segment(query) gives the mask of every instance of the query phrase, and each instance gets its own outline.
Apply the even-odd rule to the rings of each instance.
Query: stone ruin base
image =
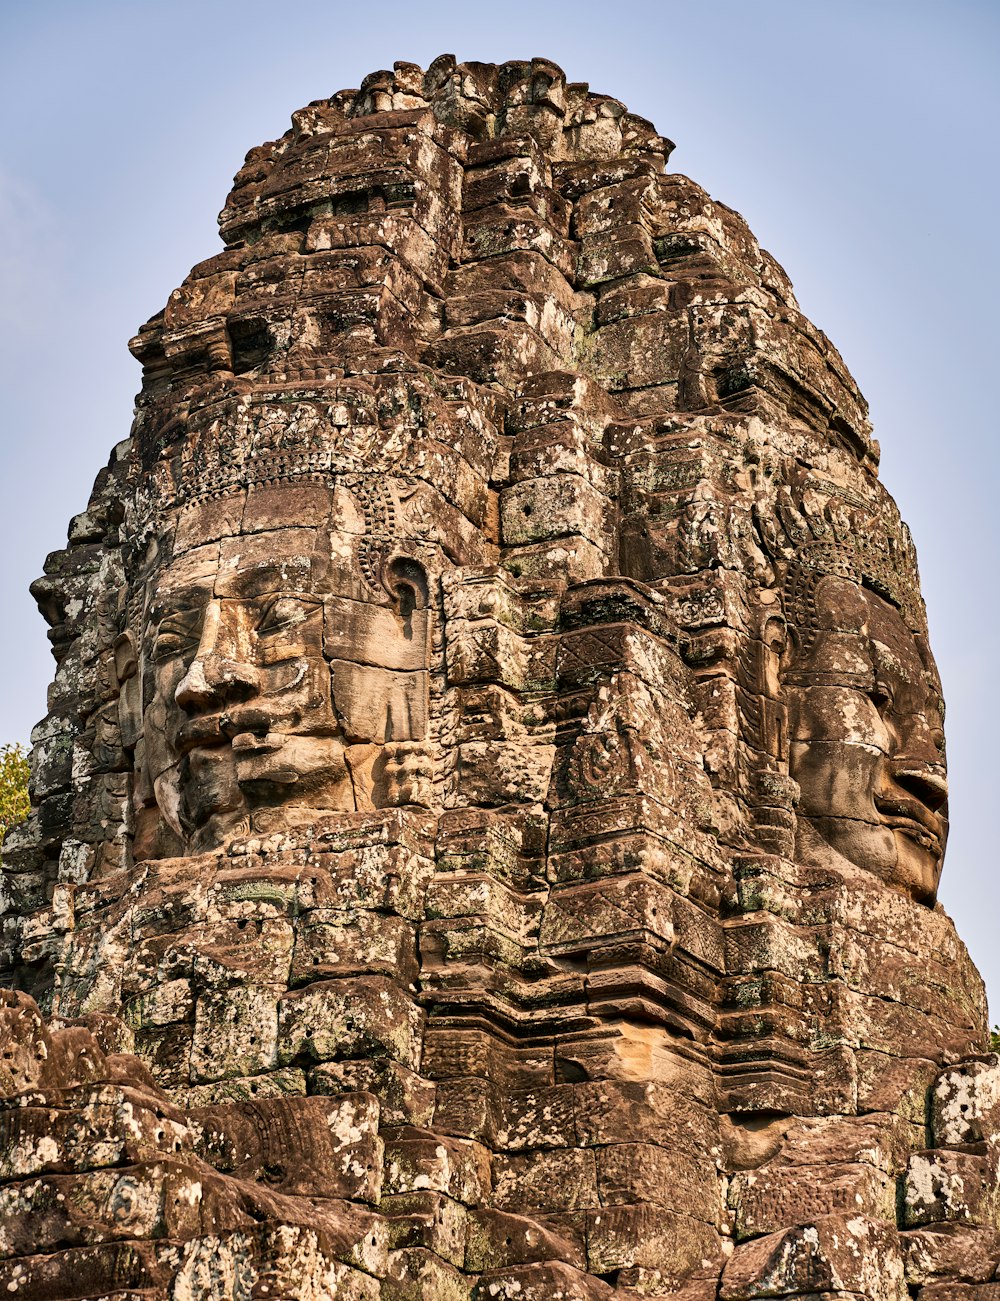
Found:
[[[718,1249],[704,1239],[705,1259],[678,1272],[678,1263],[694,1244],[679,1240],[676,1217],[654,1205],[617,1206],[618,1235],[600,1232],[601,1211],[588,1212],[583,1242],[548,1218],[492,1209],[488,1170],[477,1166],[479,1144],[397,1121],[392,1102],[367,1091],[244,1099],[184,1108],[169,1099],[137,1057],[115,1050],[127,1028],[109,1015],[46,1023],[31,998],[4,992],[0,1070],[0,1293],[26,1301],[322,1300],[560,1301],[644,1297],[731,1301],[797,1297],[828,1301],[996,1301],[1000,1296],[1000,1199],[997,1182],[1000,1055],[977,1056],[940,1072],[930,1093],[928,1149],[911,1156],[897,1179],[883,1116],[809,1120],[792,1162],[733,1172],[720,1180]],[[559,1152],[541,1149],[531,1155],[541,1177]],[[829,1210],[799,1223],[808,1207]],[[788,1225],[775,1233],[760,1229],[783,1219]],[[759,1153],[760,1133],[742,1139]]]

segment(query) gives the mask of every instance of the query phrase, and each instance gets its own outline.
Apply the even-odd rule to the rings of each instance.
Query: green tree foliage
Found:
[[[8,744],[0,747],[0,845],[10,828],[24,820],[29,812],[28,780],[29,776],[29,761],[25,749],[19,744]]]

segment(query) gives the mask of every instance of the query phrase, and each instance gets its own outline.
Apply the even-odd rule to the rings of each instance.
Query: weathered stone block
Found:
[[[208,990],[197,999],[191,1045],[191,1077],[194,1082],[261,1073],[278,1063],[278,990],[250,987]]]
[[[237,1178],[264,1182],[280,1191],[300,1196],[340,1197],[377,1204],[382,1184],[383,1144],[378,1135],[379,1107],[376,1098],[366,1094],[351,1094],[333,1098],[287,1096],[198,1109],[188,1113],[198,1133],[197,1149],[211,1165]]]
[[[593,1153],[585,1149],[570,1148],[537,1151],[526,1155],[497,1156],[494,1160],[494,1204],[500,1209],[513,1212],[557,1212],[598,1206],[597,1169]]]
[[[380,1213],[386,1216],[390,1246],[394,1251],[409,1248],[424,1248],[460,1269],[464,1265],[470,1212],[464,1206],[442,1193],[430,1191],[415,1191],[383,1196],[379,1204]]]
[[[425,1126],[430,1123],[435,1107],[436,1086],[409,1068],[393,1060],[373,1058],[320,1063],[309,1070],[309,1089],[311,1093],[336,1095],[343,1092],[368,1092],[379,1100],[381,1118],[384,1124]]]
[[[388,1301],[419,1301],[432,1296],[443,1301],[468,1301],[470,1294],[470,1280],[452,1265],[431,1251],[421,1248],[404,1248],[390,1253],[388,1274],[376,1295]]]
[[[617,1270],[641,1267],[660,1272],[676,1280],[719,1254],[719,1240],[716,1230],[702,1220],[668,1211],[659,1206],[636,1203],[623,1206],[611,1206],[589,1213],[587,1221],[587,1246],[588,1268],[592,1274],[602,1275]]]
[[[995,1167],[984,1154],[937,1149],[916,1153],[910,1157],[903,1190],[903,1221],[906,1227],[949,1221],[959,1221],[1000,1229],[1000,1191],[997,1184]]]
[[[522,1266],[489,1272],[478,1281],[471,1294],[472,1301],[571,1301],[609,1301],[613,1294],[608,1284],[574,1269],[570,1265],[554,1262]]]
[[[466,1244],[465,1267],[469,1272],[481,1273],[548,1260],[560,1262],[580,1270],[586,1270],[585,1254],[581,1247],[565,1237],[549,1231],[533,1217],[480,1209],[470,1214]]]
[[[997,1260],[1000,1256],[1000,1233],[995,1229],[954,1222],[933,1225],[903,1232],[900,1237],[904,1250],[905,1277],[909,1284],[924,1284],[938,1280],[981,1284],[992,1278]]]
[[[480,1205],[488,1196],[491,1188],[491,1164],[488,1149],[473,1141],[446,1139],[432,1132],[406,1126],[386,1133],[384,1192],[389,1194],[429,1191],[442,1193],[468,1206]]]
[[[1000,1107],[1000,1054],[991,1055],[961,1063],[942,1072],[938,1077],[931,1092],[931,1126],[935,1145],[940,1146],[983,1142],[995,1131]]]
[[[317,982],[282,998],[277,1007],[276,1051],[278,1064],[285,1065],[300,1057],[313,1061],[369,1055],[389,1058],[411,1069],[419,1066],[421,1013],[410,999],[385,977],[369,976],[363,980],[333,980]]]
[[[722,1301],[750,1301],[754,1298],[791,1296],[801,1294],[840,1292],[860,1294],[874,1301],[904,1301],[907,1296],[900,1243],[895,1228],[859,1215],[837,1214],[785,1231],[772,1234],[738,1246],[724,1268],[719,1295]]]
[[[868,1164],[833,1164],[813,1166],[771,1167],[734,1176],[729,1186],[728,1203],[735,1213],[734,1228],[738,1239],[773,1233],[796,1219],[814,1220],[836,1212],[855,1213],[879,1220],[895,1220],[896,1181]]]

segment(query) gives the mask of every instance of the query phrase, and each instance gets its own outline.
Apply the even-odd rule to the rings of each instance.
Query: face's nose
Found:
[[[259,676],[256,669],[239,658],[238,628],[229,626],[235,616],[227,620],[221,601],[210,601],[206,608],[201,636],[195,657],[175,691],[176,704],[188,712],[209,710],[230,702],[252,698],[259,688]]]

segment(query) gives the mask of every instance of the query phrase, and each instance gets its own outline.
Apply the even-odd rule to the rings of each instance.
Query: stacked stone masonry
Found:
[[[219,220],[225,248],[196,268],[130,344],[144,371],[134,424],[34,588],[58,666],[33,748],[32,816],[3,847],[0,1292],[26,1300],[546,1301],[620,1298],[995,1301],[1000,1297],[1000,1057],[988,1054],[983,986],[936,895],[947,827],[941,702],[909,533],[881,483],[864,402],[833,345],[799,313],[788,279],[735,213],[665,166],[672,146],[645,121],[540,59],[494,66],[440,58],[426,71],[405,63],[297,112],[284,137],[249,153]]]

